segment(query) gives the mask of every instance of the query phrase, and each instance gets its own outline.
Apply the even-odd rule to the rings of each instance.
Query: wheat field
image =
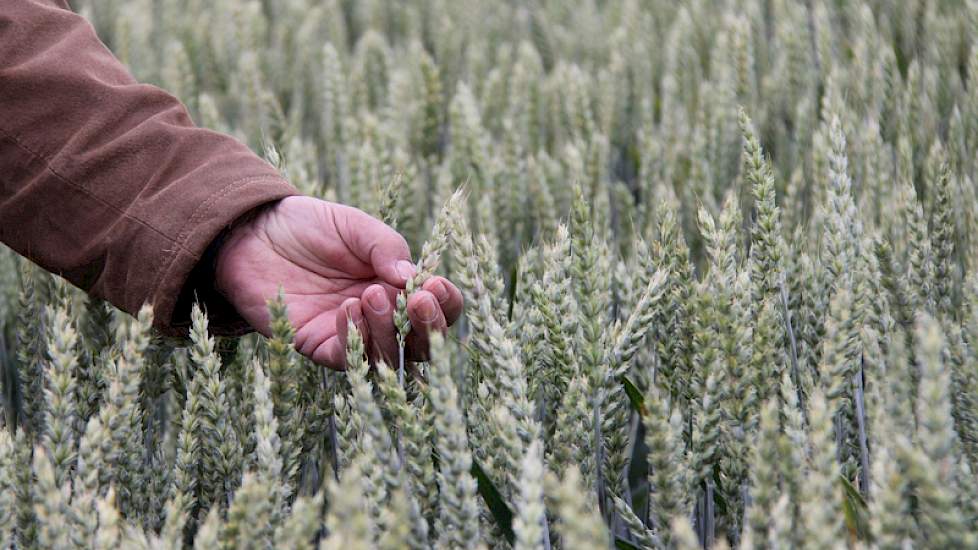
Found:
[[[327,371],[296,354],[283,303],[272,300],[273,337],[211,338],[199,307],[188,339],[165,339],[152,333],[149,309],[132,318],[0,250],[0,352],[4,411],[0,433],[0,548],[563,549],[832,548],[978,548],[978,2],[971,0],[82,0],[71,2],[136,77],[179,96],[198,124],[235,135],[276,166],[305,194],[359,207],[396,227],[410,242],[424,273],[444,273],[464,290],[467,312],[421,364],[368,365],[358,337],[349,342],[347,372]]]

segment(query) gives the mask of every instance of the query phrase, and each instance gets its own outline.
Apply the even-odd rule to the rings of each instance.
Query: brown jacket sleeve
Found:
[[[64,0],[0,0],[0,239],[14,250],[85,290],[131,313],[146,303],[153,305],[158,327],[177,334],[183,319],[174,318],[175,306],[190,274],[213,239],[236,218],[260,205],[297,192],[274,169],[233,138],[194,126],[181,102],[160,89],[138,83],[98,39],[87,21],[68,10]]]

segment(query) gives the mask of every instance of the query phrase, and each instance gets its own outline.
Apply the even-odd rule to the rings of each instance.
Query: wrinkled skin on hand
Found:
[[[397,293],[415,273],[408,245],[401,235],[382,222],[355,208],[307,197],[284,198],[233,229],[219,252],[216,265],[216,287],[254,328],[265,335],[270,334],[267,301],[276,296],[281,285],[290,321],[295,329],[295,348],[316,362],[335,369],[344,369],[348,318],[352,319],[364,336],[366,347],[372,359],[382,358],[395,365],[398,351],[393,317]],[[429,331],[442,331],[457,320],[462,310],[462,295],[452,283],[441,277],[431,277],[407,301],[407,311],[412,327],[407,340],[407,359],[422,360],[427,352]]]

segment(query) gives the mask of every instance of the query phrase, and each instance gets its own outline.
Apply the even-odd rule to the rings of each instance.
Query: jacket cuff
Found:
[[[221,237],[236,221],[258,209],[286,197],[300,194],[297,190],[283,179],[275,176],[264,175],[238,179],[219,190],[206,201],[184,228],[185,242],[171,252],[169,260],[164,262],[157,284],[153,288],[150,301],[154,310],[155,325],[164,334],[170,336],[186,336],[190,325],[190,309],[195,300],[207,311],[209,330],[216,335],[241,335],[253,330],[234,308],[213,286],[213,261],[220,248]]]

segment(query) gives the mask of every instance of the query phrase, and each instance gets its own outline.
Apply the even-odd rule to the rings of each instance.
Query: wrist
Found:
[[[240,240],[240,235],[246,232],[254,219],[267,208],[279,201],[273,201],[254,208],[237,217],[234,221],[226,226],[212,239],[188,277],[179,296],[176,309],[176,316],[181,319],[189,319],[189,314],[192,304],[197,303],[207,311],[212,328],[216,328],[215,333],[236,335],[248,332],[251,328],[234,305],[222,281],[232,274],[225,267],[225,277],[222,277],[222,261],[234,247],[234,242]]]
[[[225,298],[230,299],[229,294],[231,290],[227,282],[233,280],[233,268],[228,265],[235,263],[227,261],[229,257],[233,255],[238,243],[249,234],[253,232],[254,222],[259,216],[279,203],[280,199],[257,206],[241,215],[237,218],[221,232],[212,244],[213,248],[212,255],[209,259],[213,284],[213,288]]]

